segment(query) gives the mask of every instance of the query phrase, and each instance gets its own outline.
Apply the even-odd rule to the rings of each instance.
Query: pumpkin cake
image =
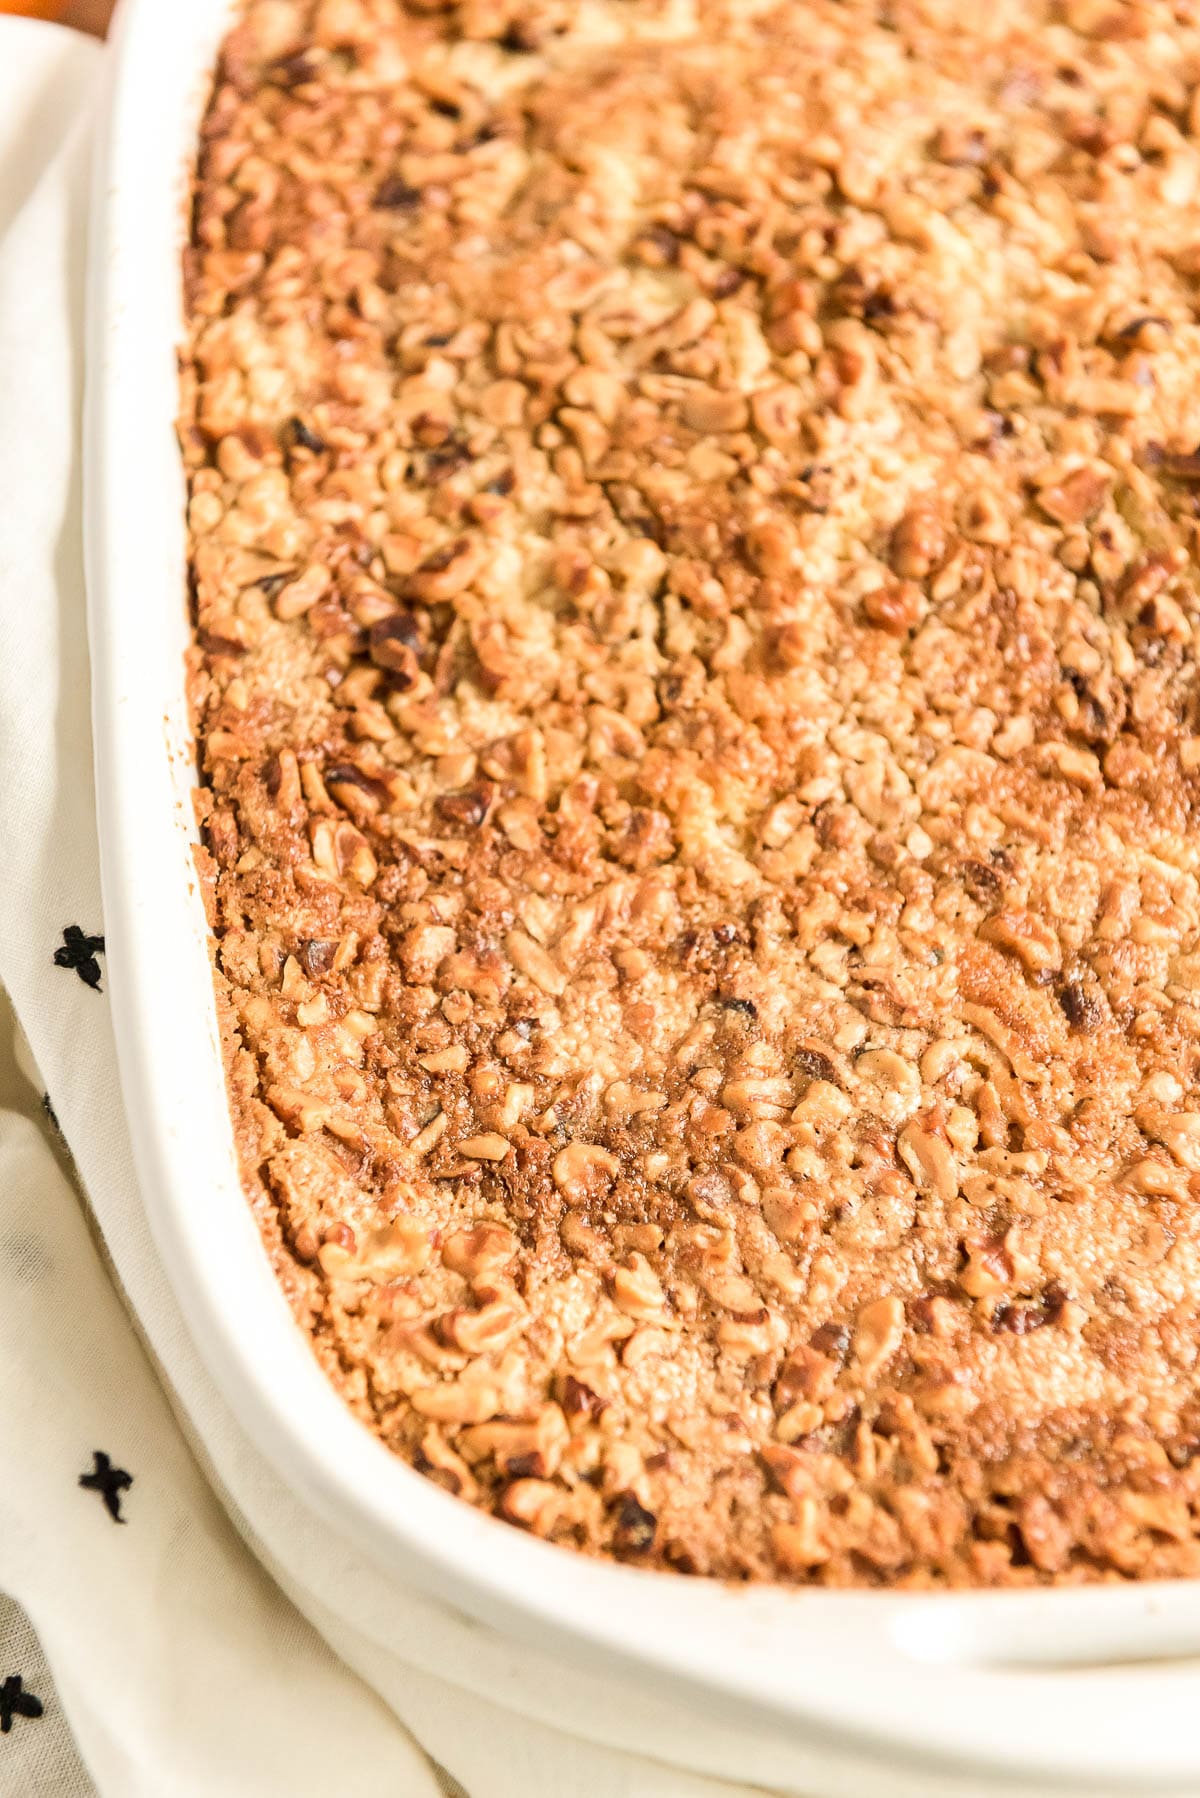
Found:
[[[1200,1573],[1200,684],[1200,212],[1200,12],[1185,0],[480,0],[245,0],[224,47],[201,138],[186,259],[181,438],[188,470],[202,868],[237,1141],[249,1198],[296,1318],[349,1406],[398,1454],[463,1499],[582,1551],[694,1574],[840,1585],[1026,1585]]]

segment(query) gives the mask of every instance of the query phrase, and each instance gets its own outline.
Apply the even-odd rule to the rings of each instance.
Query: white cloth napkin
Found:
[[[0,20],[0,973],[73,1156],[90,1214],[34,1123],[0,1111],[0,1587],[31,1619],[83,1760],[102,1798],[428,1797],[458,1789],[476,1798],[734,1798],[743,1791],[683,1768],[774,1779],[780,1768],[768,1752],[753,1765],[738,1734],[551,1663],[388,1583],[301,1507],[247,1442],[202,1368],[163,1276],[139,1204],[117,1083],[107,999],[78,969],[53,963],[66,927],[102,934],[93,804],[77,459],[90,96],[101,51],[66,31]],[[88,1788],[73,1758],[50,1764],[57,1704],[40,1719],[18,1716],[0,1742],[0,1794],[71,1796]],[[78,1486],[98,1450],[131,1475],[116,1524],[98,1492]],[[20,1672],[35,1695],[42,1675],[31,1645],[11,1629],[0,1641],[0,1679]],[[141,1348],[119,1288],[150,1349]]]

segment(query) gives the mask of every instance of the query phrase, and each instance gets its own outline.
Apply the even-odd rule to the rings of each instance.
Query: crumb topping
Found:
[[[843,1585],[1022,1584],[1200,1573],[1200,836],[1200,384],[1200,16],[1192,0],[459,0],[244,0],[203,126],[189,248],[181,437],[188,469],[203,871],[236,1130],[247,1189],[284,1288],[323,1365],[362,1420],[432,1479],[527,1530],[577,1548],[683,1572]]]

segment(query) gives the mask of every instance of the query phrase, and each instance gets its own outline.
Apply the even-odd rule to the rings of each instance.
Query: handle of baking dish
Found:
[[[859,1708],[859,1728],[924,1758],[990,1770],[992,1776],[1109,1792],[1197,1791],[1200,1776],[1200,1581],[1031,1592],[893,1596],[882,1612],[863,1606],[828,1646],[826,1688],[849,1682],[870,1693],[870,1706]]]

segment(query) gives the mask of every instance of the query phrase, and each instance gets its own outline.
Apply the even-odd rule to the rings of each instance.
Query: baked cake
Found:
[[[227,38],[202,132],[189,243],[181,437],[188,470],[202,868],[236,1132],[249,1197],[293,1312],[347,1403],[395,1452],[460,1497],[553,1541],[653,1568],[830,1585],[1021,1585],[1200,1573],[1200,685],[1200,203],[1200,13],[1193,0],[460,0],[247,0]]]

